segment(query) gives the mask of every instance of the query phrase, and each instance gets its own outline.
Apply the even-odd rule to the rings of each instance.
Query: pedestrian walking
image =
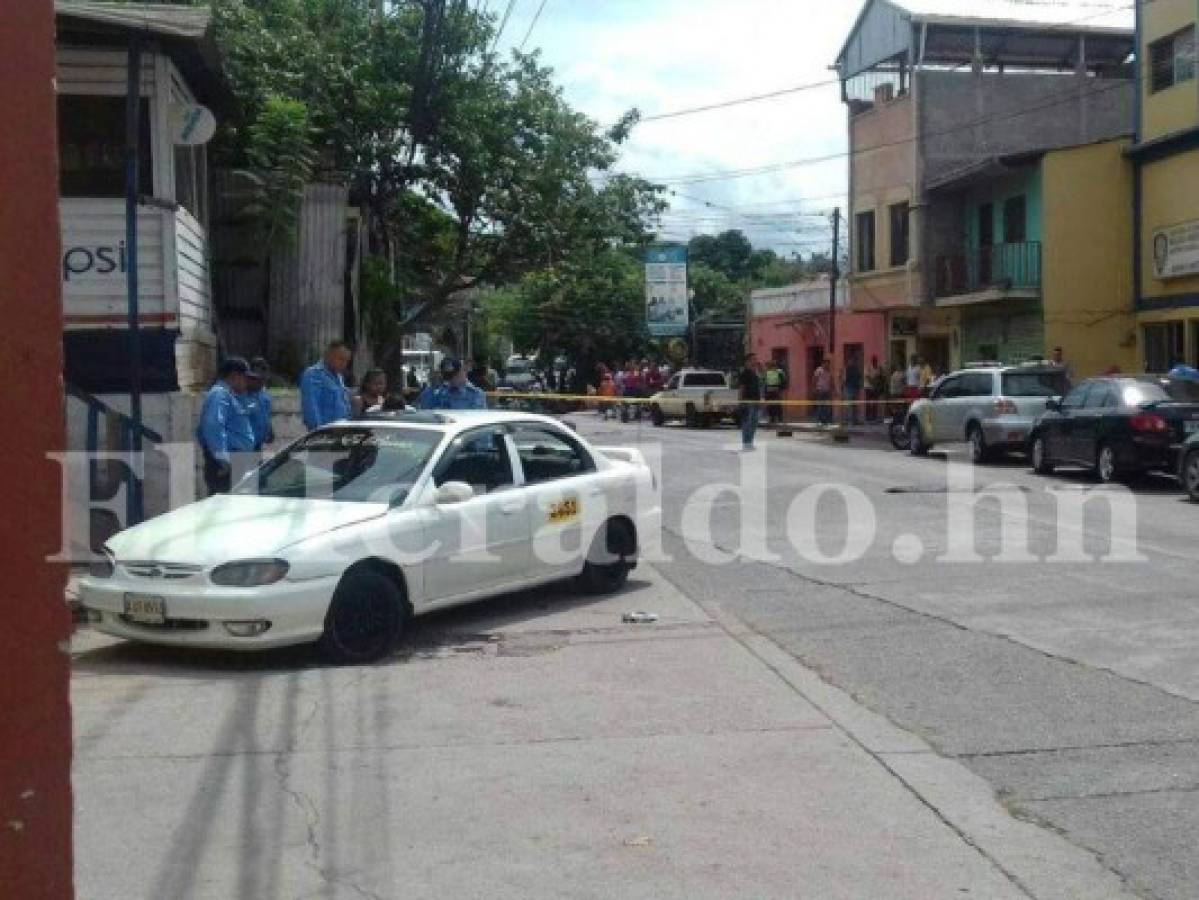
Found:
[[[860,424],[861,416],[860,402],[863,388],[863,371],[861,358],[856,354],[851,354],[847,360],[842,389],[843,400],[847,403],[845,421],[849,424]]]
[[[379,368],[372,368],[364,374],[359,390],[351,399],[351,410],[354,418],[360,418],[368,413],[378,412],[383,410],[388,400],[388,381],[385,371]]]
[[[239,398],[244,411],[250,420],[254,435],[254,451],[261,452],[265,445],[271,443],[275,440],[272,421],[272,402],[266,388],[270,373],[269,365],[264,357],[256,357],[249,363],[246,393]]]
[[[742,452],[754,450],[754,440],[760,413],[760,404],[764,396],[764,380],[762,367],[755,354],[751,353],[746,356],[744,365],[738,376],[739,397],[741,401],[739,413],[742,438]]]
[[[314,364],[304,371],[300,380],[302,421],[309,430],[314,430],[326,424],[348,418],[350,414],[350,404],[344,378],[351,358],[351,352],[345,341],[333,341],[327,347],[320,362]]]
[[[466,372],[461,361],[455,358],[445,358],[440,365],[442,384],[426,396],[422,395],[422,408],[434,410],[469,410],[486,408],[486,398],[483,392],[468,381]]]
[[[832,390],[832,377],[827,361],[822,359],[818,364],[812,376],[812,384],[813,396],[816,403],[815,412],[818,423],[824,426],[830,425],[832,420],[831,398]]]
[[[765,397],[767,404],[768,419],[771,424],[778,425],[782,420],[782,407],[780,402],[786,387],[786,374],[777,360],[772,358],[767,365],[765,373]]]
[[[641,374],[634,361],[630,360],[626,362],[623,380],[624,398],[635,401],[642,397],[642,381]],[[621,422],[627,422],[631,414],[639,421],[641,417],[641,403],[621,403]]]
[[[876,355],[872,355],[870,364],[865,373],[864,390],[864,397],[866,401],[865,416],[867,422],[877,422],[881,417],[880,403],[886,392],[886,378]]]
[[[241,400],[246,391],[250,366],[243,357],[231,357],[221,363],[218,370],[218,379],[205,395],[196,431],[196,437],[203,455],[203,475],[207,492],[211,495],[230,492],[232,483],[232,454],[250,452],[255,449],[255,436],[253,427]]]

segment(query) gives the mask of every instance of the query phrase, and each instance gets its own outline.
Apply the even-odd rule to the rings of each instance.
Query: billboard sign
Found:
[[[1156,231],[1153,236],[1153,264],[1155,278],[1164,279],[1199,274],[1199,220],[1182,223]]]
[[[687,278],[687,249],[683,246],[660,246],[647,249],[645,260],[646,316],[648,329],[651,335],[658,337],[685,335],[689,326],[689,302]]]

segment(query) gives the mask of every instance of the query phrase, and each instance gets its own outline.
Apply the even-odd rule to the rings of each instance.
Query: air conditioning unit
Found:
[[[894,83],[887,82],[882,84],[876,85],[874,89],[874,99],[876,104],[880,104],[889,102],[894,99]]]

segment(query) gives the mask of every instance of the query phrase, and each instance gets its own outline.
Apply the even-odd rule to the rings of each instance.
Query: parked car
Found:
[[[1192,502],[1199,503],[1199,432],[1190,436],[1184,445],[1180,454],[1179,477]]]
[[[924,455],[935,444],[969,441],[974,462],[983,462],[998,454],[1026,450],[1033,423],[1044,411],[1047,398],[1063,396],[1067,388],[1068,380],[1065,368],[1045,363],[1010,365],[988,363],[973,365],[945,376],[934,385],[928,396],[916,400],[907,412],[906,423],[909,450],[916,455]]]
[[[727,418],[737,419],[739,407],[739,391],[735,388],[730,388],[724,374],[716,370],[683,369],[671,376],[664,389],[650,398],[650,412],[651,420],[655,426],[662,426],[667,420],[680,419],[690,428],[709,427]]]
[[[1033,468],[1041,474],[1051,474],[1058,465],[1075,465],[1093,469],[1101,482],[1111,482],[1123,476],[1148,471],[1178,472],[1184,444],[1199,431],[1199,382],[1165,376],[1102,376],[1084,381],[1060,400],[1049,400],[1029,439]]]
[[[637,448],[596,448],[554,419],[519,412],[387,413],[370,420],[333,425],[308,434],[248,474],[233,490],[177,509],[113,536],[80,585],[82,602],[100,631],[127,639],[178,646],[252,650],[316,641],[336,662],[365,662],[387,653],[412,615],[572,576],[584,592],[618,590],[637,561],[639,536],[658,526],[661,508],[637,499],[651,496],[653,475]]]

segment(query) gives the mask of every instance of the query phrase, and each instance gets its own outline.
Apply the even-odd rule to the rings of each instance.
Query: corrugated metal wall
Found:
[[[268,356],[280,364],[315,360],[329,340],[344,338],[346,287],[346,248],[348,187],[338,184],[312,184],[305,187],[295,247],[273,252],[267,338]]]
[[[348,222],[348,186],[335,183],[314,183],[305,187],[294,246],[271,251],[269,292],[265,285],[267,274],[257,227],[237,215],[244,202],[245,185],[234,172],[216,172],[213,208],[214,288],[218,309],[218,327],[223,351],[248,356],[264,354],[281,373],[294,374],[317,357],[329,341],[342,338],[353,340],[360,335],[345,334],[347,298],[354,310],[353,323],[357,323],[358,270],[362,252],[347,254],[347,236],[352,230],[358,242],[360,227]]]

